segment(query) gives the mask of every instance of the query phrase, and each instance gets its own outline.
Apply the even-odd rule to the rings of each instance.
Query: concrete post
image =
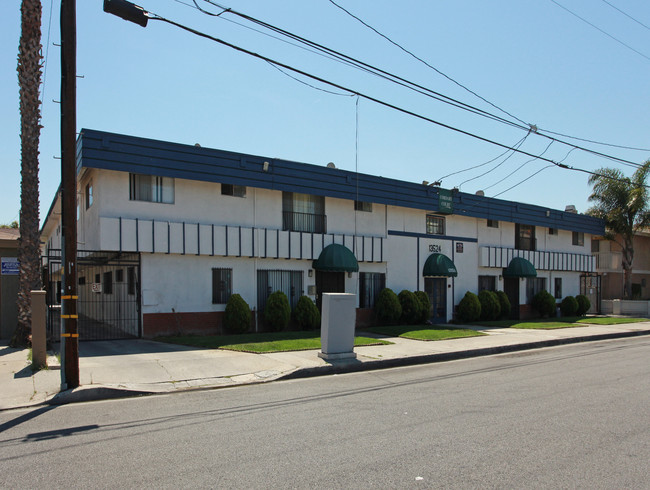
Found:
[[[317,355],[325,360],[357,358],[353,351],[356,315],[356,295],[345,293],[323,293],[322,298],[321,343],[322,352]]]
[[[31,293],[32,317],[32,363],[35,367],[42,368],[47,367],[46,338],[46,304],[45,299],[46,291],[34,290]]]
[[[611,312],[615,315],[621,315],[621,300],[619,299],[614,299],[612,302],[613,311]]]

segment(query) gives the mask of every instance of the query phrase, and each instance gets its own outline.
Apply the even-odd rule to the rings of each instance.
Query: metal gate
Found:
[[[598,314],[600,313],[601,297],[601,276],[594,274],[586,274],[580,276],[580,294],[586,295],[592,305],[587,313]]]
[[[110,340],[142,337],[141,323],[140,264],[140,254],[114,252],[78,251],[77,264],[78,316],[78,330],[80,340]],[[43,280],[46,289],[47,319],[48,336],[55,341],[61,336],[61,250],[49,250],[47,255],[42,256]]]

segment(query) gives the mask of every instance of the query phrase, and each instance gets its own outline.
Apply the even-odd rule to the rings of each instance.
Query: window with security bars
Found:
[[[426,215],[426,234],[442,235],[446,234],[445,233],[445,218],[440,216],[430,215]]]
[[[478,292],[485,290],[490,291],[496,291],[496,276],[490,275],[478,275]]]
[[[534,278],[527,278],[526,285],[526,294],[527,304],[531,304],[534,296],[541,291],[546,289],[546,278],[532,277]]]
[[[212,268],[212,304],[226,304],[230,298],[232,291],[232,269],[220,268]]]
[[[130,200],[174,204],[174,179],[169,177],[163,177],[150,175],[134,174],[130,174]]]
[[[303,271],[279,270],[257,270],[257,307],[259,312],[263,312],[265,308],[268,297],[275,291],[282,291],[287,297],[292,309],[296,308],[299,298],[304,294],[303,285]]]
[[[373,308],[381,290],[385,288],[386,281],[385,280],[385,273],[375,273],[361,272],[359,275],[359,308]]]

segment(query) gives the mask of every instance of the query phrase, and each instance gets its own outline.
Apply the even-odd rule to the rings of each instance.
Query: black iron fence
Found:
[[[80,340],[103,340],[141,337],[140,262],[140,254],[112,252],[79,251],[77,260],[78,326]],[[48,314],[47,322],[48,336],[56,341],[60,337],[61,331],[60,315],[61,311],[61,250],[49,250],[47,255],[42,257],[43,270]]]

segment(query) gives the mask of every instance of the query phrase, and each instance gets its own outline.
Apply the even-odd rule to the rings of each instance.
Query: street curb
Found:
[[[81,386],[77,388],[60,392],[44,403],[48,405],[61,405],[73,403],[113,399],[150,395],[158,392],[151,391],[135,390],[125,388],[105,386],[94,386]]]
[[[366,371],[451,361],[498,354],[586,342],[616,339],[650,335],[650,330],[621,332],[560,339],[556,339],[518,344],[445,353],[429,354],[416,356],[360,362],[356,360],[335,361],[330,365],[306,368],[302,368],[277,378],[277,380],[287,380],[346,373]]]

